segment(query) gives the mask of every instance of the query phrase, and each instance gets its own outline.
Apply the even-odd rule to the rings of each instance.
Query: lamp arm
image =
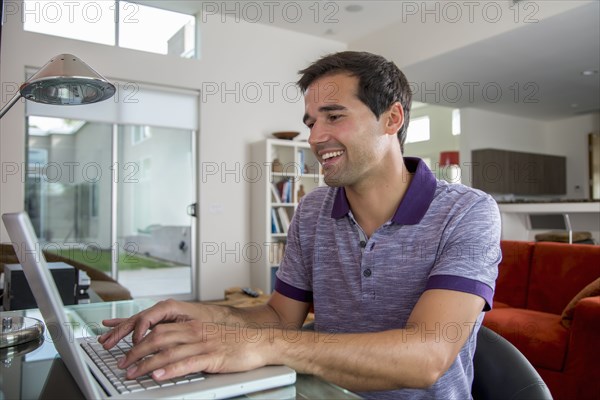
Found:
[[[0,110],[0,118],[2,118],[7,111],[21,98],[21,94],[19,90]]]

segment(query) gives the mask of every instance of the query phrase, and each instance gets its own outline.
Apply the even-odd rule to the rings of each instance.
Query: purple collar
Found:
[[[436,187],[436,179],[432,172],[421,159],[412,157],[404,157],[404,161],[408,171],[414,174],[410,184],[400,204],[391,220],[396,224],[407,225],[413,225],[419,223],[427,211],[433,199]],[[344,217],[351,210],[346,196],[344,186],[337,190],[332,210],[331,217],[338,219]]]

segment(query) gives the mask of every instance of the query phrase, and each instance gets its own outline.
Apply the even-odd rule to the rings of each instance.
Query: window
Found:
[[[457,136],[455,135],[460,135],[461,131],[460,109],[454,109],[452,112],[452,135]]]
[[[120,18],[118,42],[118,46],[138,50],[161,54],[170,54],[186,58],[192,58],[195,54],[195,20],[193,16],[127,2],[120,2]]]
[[[23,4],[23,16],[24,29],[28,31],[81,40],[108,45],[115,45],[114,36],[115,27],[114,7],[115,3],[108,1],[103,2],[86,0],[76,2],[48,2],[36,0],[25,0]]]
[[[406,141],[406,143],[410,143],[421,142],[430,140],[430,119],[428,116],[416,118],[409,123]]]
[[[144,51],[160,54],[170,54],[185,58],[195,57],[195,16],[193,16],[124,1],[99,1],[95,0],[65,1],[55,1],[25,0],[23,6],[23,21],[25,30],[33,32]]]

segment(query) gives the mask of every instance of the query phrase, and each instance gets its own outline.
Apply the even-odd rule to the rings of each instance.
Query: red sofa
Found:
[[[503,256],[496,285],[493,309],[486,313],[483,324],[503,336],[517,347],[535,367],[550,389],[555,399],[600,399],[600,295],[600,246],[543,242],[502,241],[501,245]]]

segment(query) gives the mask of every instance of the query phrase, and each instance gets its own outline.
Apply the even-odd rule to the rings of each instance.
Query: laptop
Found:
[[[134,391],[122,391],[101,371],[107,367],[99,361],[97,356],[91,355],[83,347],[86,343],[99,347],[95,338],[80,338],[76,340],[69,340],[72,336],[69,331],[63,303],[47,265],[28,215],[24,212],[3,214],[2,218],[26,277],[55,346],[63,361],[84,395],[87,399],[174,398],[202,398],[219,399],[242,395],[293,384],[296,380],[296,374],[293,369],[283,366],[268,366],[241,373],[219,374],[193,374],[191,379],[182,379],[157,387],[141,385]],[[295,390],[292,385],[287,391]]]

